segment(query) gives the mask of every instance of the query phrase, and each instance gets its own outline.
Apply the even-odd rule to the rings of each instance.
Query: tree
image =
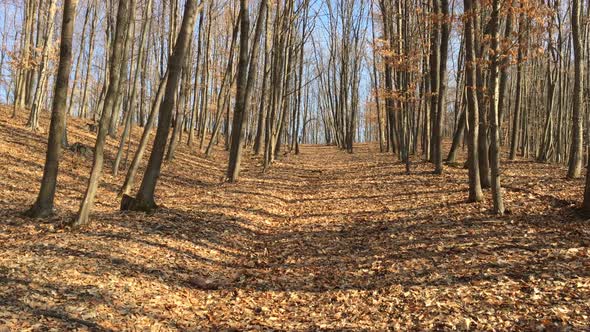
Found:
[[[521,123],[520,122],[521,115],[522,95],[523,70],[524,64],[525,43],[524,36],[525,14],[523,10],[518,19],[518,46],[517,69],[516,94],[511,138],[509,159],[514,160],[516,156],[516,152]]]
[[[428,160],[432,159],[435,163],[435,174],[442,174],[442,155],[439,155],[438,151],[442,147],[440,134],[440,122],[438,121],[439,105],[440,84],[442,63],[441,58],[441,38],[440,34],[441,26],[439,16],[441,12],[440,5],[440,0],[433,0],[432,4],[430,40],[429,72],[430,80],[429,84],[430,90],[430,107],[429,112],[433,122],[432,138],[428,140],[430,149],[427,156]]]
[[[212,131],[212,135],[205,152],[205,156],[210,156],[215,142],[215,138],[217,135],[221,126],[223,111],[224,110],[229,98],[229,90],[231,83],[231,78],[234,66],[234,57],[236,42],[240,25],[239,16],[232,32],[231,42],[229,48],[230,51],[226,69],[222,79],[217,98],[217,112],[214,126]]]
[[[49,0],[49,11],[46,23],[42,53],[37,76],[37,84],[33,98],[33,102],[27,124],[31,130],[37,130],[40,110],[41,109],[46,92],[46,86],[49,74],[48,69],[51,47],[52,49],[54,26],[54,19],[57,9],[56,0]]]
[[[87,116],[87,103],[88,97],[89,83],[91,71],[91,66],[93,61],[93,57],[95,48],[95,37],[97,21],[97,7],[96,0],[92,0],[92,7],[94,8],[93,17],[90,33],[89,40],[89,48],[87,60],[86,71],[82,93],[82,97],[80,103],[80,107],[79,116],[83,118]]]
[[[464,0],[465,20],[465,27],[464,31],[465,35],[466,67],[467,113],[468,111],[469,125],[468,152],[469,182],[469,196],[468,201],[473,202],[480,202],[483,198],[483,193],[481,188],[478,153],[479,121],[479,116],[478,101],[476,93],[476,69],[477,63],[475,55],[475,49],[474,40],[475,36],[474,27],[474,20],[477,19],[477,7],[474,3],[474,0]]]
[[[493,0],[492,6],[491,29],[491,57],[490,80],[491,84],[489,90],[491,101],[491,107],[489,113],[489,120],[491,137],[490,154],[491,178],[491,186],[493,201],[493,212],[501,216],[504,212],[504,205],[502,196],[501,185],[500,157],[499,118],[500,70],[500,43],[499,39],[500,19],[500,0]]]
[[[138,146],[133,159],[130,165],[123,184],[119,192],[119,196],[129,195],[134,183],[137,172],[141,161],[146,150],[151,131],[155,121],[157,112],[156,112],[159,108],[163,99],[167,82],[168,73],[167,72],[161,80],[149,114]]]
[[[17,64],[17,69],[15,83],[13,117],[17,116],[16,115],[17,108],[23,108],[28,105],[28,101],[31,95],[34,72],[32,64],[33,60],[32,50],[36,45],[32,42],[34,41],[36,17],[35,11],[41,11],[37,8],[43,3],[35,0],[27,0],[24,2],[23,15],[24,19],[23,26],[23,32],[21,36],[19,60]],[[37,33],[39,36],[39,31]]]
[[[584,70],[581,28],[580,25],[580,17],[582,12],[582,8],[580,0],[573,0],[571,13],[572,37],[574,56],[574,72],[575,76],[574,81],[573,97],[572,128],[572,140],[570,156],[569,160],[567,178],[577,178],[581,175],[583,158],[583,127],[582,123],[583,107],[583,90]]]
[[[229,182],[236,182],[239,176],[243,143],[243,130],[247,115],[250,96],[256,78],[258,61],[260,39],[265,21],[267,1],[262,0],[260,6],[260,11],[255,29],[253,45],[251,50],[249,50],[249,33],[250,25],[248,5],[246,0],[240,0],[240,42],[238,66],[236,100],[234,110],[234,116],[232,126],[232,133],[229,164],[228,165],[227,178]],[[251,59],[247,58],[251,52]]]
[[[168,77],[163,101],[159,110],[159,120],[156,134],[150,158],[139,190],[135,198],[128,196],[123,196],[121,207],[123,210],[150,211],[157,208],[154,196],[156,186],[160,174],[170,128],[172,115],[172,111],[175,105],[175,97],[179,84],[186,54],[187,54],[198,11],[202,6],[195,1],[191,0],[186,2],[182,23],[174,48],[172,55],[168,63]]]
[[[437,10],[440,32],[440,42],[439,67],[436,73],[437,77],[436,81],[438,85],[435,97],[437,100],[436,105],[437,107],[434,121],[433,136],[434,151],[433,158],[435,166],[434,174],[441,174],[443,170],[443,157],[442,144],[443,136],[442,134],[444,122],[444,115],[446,111],[447,75],[447,66],[450,30],[449,4],[448,0],[434,0]]]
[[[130,134],[133,111],[135,107],[135,102],[137,95],[137,87],[141,69],[141,65],[147,54],[146,47],[146,42],[149,32],[150,34],[151,22],[152,0],[147,0],[144,15],[143,14],[144,20],[141,32],[139,46],[138,55],[130,96],[124,123],[124,129],[121,137],[117,154],[113,166],[113,175],[117,176],[120,164],[122,158],[125,142]]]
[[[41,186],[37,199],[31,208],[24,213],[30,217],[41,218],[47,217],[53,213],[54,202],[57,182],[57,178],[59,171],[59,162],[61,150],[61,142],[65,129],[67,95],[72,62],[72,42],[76,9],[78,0],[65,0],[64,4],[63,17],[61,32],[60,55],[51,114],[51,118],[47,151],[46,158]]]
[[[117,24],[112,52],[110,62],[110,70],[109,85],[105,97],[94,150],[94,158],[91,173],[88,182],[87,188],[76,219],[72,222],[72,226],[78,227],[88,223],[90,212],[94,204],[94,201],[102,173],[104,158],[104,152],[106,137],[108,135],[110,119],[115,105],[115,101],[120,79],[125,40],[129,26],[130,10],[133,6],[134,0],[120,0],[118,5],[117,18]]]
[[[444,122],[444,117],[446,110],[447,76],[447,67],[448,53],[450,34],[450,25],[449,4],[448,0],[440,0],[440,15],[439,20],[442,20],[440,27],[440,67],[438,71],[438,91],[437,98],[438,98],[434,129],[434,144],[435,146],[433,159],[435,164],[435,174],[441,174],[443,170],[443,149],[442,144],[443,136],[442,134]]]

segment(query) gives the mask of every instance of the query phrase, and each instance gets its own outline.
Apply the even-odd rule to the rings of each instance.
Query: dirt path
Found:
[[[590,326],[590,238],[586,221],[575,218],[569,206],[580,195],[581,181],[561,181],[564,168],[521,161],[506,165],[507,204],[513,213],[501,219],[487,215],[488,203],[466,204],[466,170],[448,168],[443,176],[432,176],[429,163],[414,164],[412,176],[388,154],[378,154],[375,145],[360,145],[352,156],[332,147],[304,146],[300,156],[287,156],[262,175],[258,158],[246,157],[244,174],[238,184],[221,184],[226,160],[221,152],[209,161],[182,145],[175,162],[166,166],[158,190],[158,201],[164,208],[151,215],[117,212],[116,191],[123,179],[106,173],[91,226],[75,233],[55,226],[75,213],[88,172],[88,161],[66,152],[58,192],[58,215],[48,223],[20,218],[19,212],[35,198],[36,186],[42,170],[44,138],[23,129],[22,119],[0,121],[0,328],[6,330],[177,330],[181,331],[220,330],[362,330],[413,329],[536,330],[542,327],[586,329]],[[74,122],[70,140],[91,144],[93,136],[84,131],[82,123]],[[109,141],[108,153],[112,155],[117,141]]]
[[[269,186],[266,197],[276,196],[283,204],[284,214],[268,220],[268,230],[255,247],[255,268],[246,270],[247,284],[268,297],[271,303],[254,310],[255,322],[272,328],[299,329],[383,329],[514,328],[535,330],[540,327],[588,326],[589,305],[585,299],[588,294],[588,233],[571,224],[572,230],[557,229],[553,217],[547,218],[546,213],[553,214],[565,203],[552,194],[541,197],[531,187],[508,195],[508,200],[517,200],[513,196],[525,193],[529,202],[539,201],[542,210],[531,214],[530,206],[518,207],[513,215],[499,219],[487,215],[486,204],[464,204],[467,186],[462,169],[449,169],[443,177],[432,176],[429,164],[414,165],[414,175],[406,176],[404,167],[392,161],[390,156],[376,153],[375,147],[361,146],[353,156],[329,147],[307,147],[302,155],[278,166],[267,176],[275,185]],[[510,184],[525,189],[527,184],[519,182]],[[534,174],[541,183],[544,177]]]

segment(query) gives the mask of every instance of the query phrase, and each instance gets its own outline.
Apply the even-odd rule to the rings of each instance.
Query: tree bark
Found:
[[[143,60],[146,55],[146,41],[151,29],[151,22],[152,0],[148,0],[146,6],[144,16],[143,14],[144,19],[139,45],[138,56],[134,76],[132,83],[127,112],[125,117],[124,128],[120,141],[118,151],[113,166],[113,175],[116,176],[118,175],[120,163],[122,158],[125,142],[130,134],[132,120],[132,116],[135,106],[135,102],[137,95],[137,88],[140,72],[146,68],[141,68],[142,66]]]
[[[583,127],[582,123],[583,105],[583,89],[584,69],[580,22],[582,9],[580,0],[573,0],[571,17],[572,25],[572,37],[574,56],[574,71],[575,75],[574,80],[573,98],[572,127],[572,141],[569,160],[567,177],[571,179],[580,177],[582,169],[583,155]]]
[[[257,75],[257,70],[260,38],[267,13],[266,1],[262,1],[260,5],[260,13],[256,24],[253,43],[251,51],[251,58],[248,60],[249,46],[249,32],[250,26],[248,5],[246,0],[240,0],[241,21],[240,30],[240,48],[238,65],[237,82],[236,102],[234,110],[234,117],[232,125],[232,138],[230,150],[230,158],[228,166],[227,177],[228,181],[232,182],[236,182],[239,176],[243,143],[243,128],[246,121],[251,92]]]
[[[446,111],[447,70],[448,51],[450,35],[450,27],[449,4],[448,0],[440,0],[440,13],[442,17],[438,18],[444,21],[440,24],[441,35],[440,48],[440,65],[438,82],[439,86],[437,93],[438,102],[437,105],[438,107],[435,120],[434,133],[435,140],[434,141],[435,146],[433,159],[435,164],[435,174],[442,174],[443,170],[442,143],[442,136],[444,116]]]
[[[478,100],[476,94],[476,68],[477,64],[475,54],[473,21],[478,13],[474,11],[473,2],[478,0],[464,0],[465,15],[467,15],[465,26],[466,69],[467,101],[467,109],[469,120],[468,156],[469,176],[469,193],[468,202],[480,202],[483,198],[483,194],[480,179],[478,151],[479,123],[479,119]]]
[[[157,208],[154,196],[155,190],[160,173],[169,133],[172,113],[174,106],[174,100],[179,83],[185,57],[188,50],[191,37],[196,21],[197,12],[202,6],[195,1],[187,1],[182,22],[181,27],[172,55],[169,60],[168,65],[168,78],[166,84],[165,96],[159,112],[159,121],[152,151],[143,179],[142,183],[135,199],[129,200],[127,205],[124,198],[121,206],[122,210],[150,211]]]
[[[489,90],[491,95],[491,107],[489,113],[489,119],[491,135],[490,157],[491,175],[491,187],[493,202],[493,212],[498,215],[504,215],[504,204],[502,195],[501,184],[499,128],[499,105],[500,83],[500,75],[499,71],[500,61],[499,33],[500,17],[500,0],[493,0],[492,6],[491,29],[491,50],[492,54],[491,59],[490,77],[491,85]]]
[[[164,95],[166,84],[167,86],[168,72],[164,76],[161,80],[148,117],[140,141],[133,159],[127,173],[124,183],[119,192],[119,196],[129,195],[134,184],[134,180],[138,170],[141,161],[146,150],[149,137],[156,117],[157,111],[161,104]]]
[[[522,96],[522,84],[524,53],[524,18],[524,14],[520,14],[518,21],[518,43],[517,70],[516,93],[514,112],[513,119],[512,134],[511,138],[509,159],[514,160],[516,156],[516,152],[519,136]]]
[[[38,128],[39,116],[46,90],[46,86],[48,79],[48,69],[50,52],[53,42],[54,20],[57,9],[56,0],[51,0],[49,3],[49,12],[46,24],[46,30],[44,34],[44,38],[41,63],[39,69],[38,69],[37,84],[33,97],[33,101],[29,117],[27,124],[31,130],[36,131]],[[32,91],[32,83],[27,90]]]
[[[44,218],[49,216],[53,213],[54,201],[55,196],[61,149],[61,140],[65,130],[66,108],[68,87],[72,63],[72,39],[75,22],[75,18],[76,8],[78,0],[65,0],[64,4],[63,19],[61,31],[60,57],[59,61],[52,107],[52,112],[46,158],[41,186],[37,199],[31,208],[24,213],[28,216],[38,218]]]
[[[88,96],[88,92],[89,80],[93,58],[95,46],[95,36],[97,17],[96,0],[94,0],[92,5],[94,9],[92,22],[89,39],[89,50],[84,81],[84,85],[83,89],[82,98],[80,104],[80,117],[84,119],[87,115],[87,106],[86,104]]]
[[[88,24],[92,7],[89,2],[85,11],[84,20],[82,31],[82,34],[80,42],[80,50],[76,62],[75,70],[70,99],[68,106],[67,115],[70,115],[73,107],[76,87],[80,73],[81,61],[84,50],[84,47],[86,35],[86,31]]]
[[[104,151],[106,140],[106,136],[108,135],[110,118],[114,105],[120,78],[120,71],[124,48],[125,39],[129,25],[129,14],[130,2],[135,0],[120,0],[118,5],[117,24],[111,59],[109,85],[105,98],[94,151],[94,158],[91,173],[88,182],[87,188],[76,219],[72,222],[72,226],[79,227],[89,222],[90,212],[94,204],[95,197],[102,174],[104,159]]]

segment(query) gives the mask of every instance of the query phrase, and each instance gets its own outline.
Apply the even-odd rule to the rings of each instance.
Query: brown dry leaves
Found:
[[[207,160],[183,146],[175,162],[166,166],[158,191],[158,201],[166,207],[152,215],[118,212],[115,194],[123,177],[111,177],[109,165],[99,194],[92,226],[77,232],[64,231],[55,225],[76,212],[91,162],[66,151],[58,191],[58,215],[49,223],[23,219],[18,213],[34,200],[42,169],[45,138],[23,129],[24,118],[9,119],[10,109],[0,111],[0,308],[0,330],[186,330],[410,330],[566,330],[584,330],[590,328],[590,238],[587,222],[575,216],[572,207],[581,194],[582,181],[566,181],[561,167],[521,161],[505,164],[506,200],[512,214],[496,219],[487,213],[490,202],[466,204],[466,170],[448,167],[443,177],[430,174],[431,164],[414,164],[412,176],[403,175],[404,168],[387,155],[376,153],[376,146],[360,146],[353,156],[328,147],[304,147],[302,156],[290,156],[263,175],[256,159],[247,158],[243,179],[236,185],[220,184],[226,160],[222,152]],[[70,140],[91,145],[93,137],[79,120],[71,119]],[[108,161],[112,157],[116,142],[110,141]]]

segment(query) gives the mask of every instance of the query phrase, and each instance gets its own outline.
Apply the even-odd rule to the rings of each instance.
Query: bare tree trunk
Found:
[[[234,26],[231,39],[232,38],[229,49],[229,57],[226,69],[217,98],[217,112],[214,126],[211,137],[204,155],[209,156],[212,151],[215,140],[221,126],[222,117],[225,113],[223,111],[225,108],[229,98],[229,90],[227,94],[226,92],[232,85],[232,77],[234,58],[235,49],[237,37],[239,31],[240,21],[238,16],[238,19]]]
[[[94,151],[94,159],[91,172],[86,191],[79,210],[77,218],[73,221],[72,225],[78,227],[88,223],[90,212],[94,204],[94,201],[102,173],[104,157],[104,152],[106,137],[108,133],[111,114],[114,106],[121,73],[121,64],[123,57],[125,38],[129,27],[130,5],[133,0],[120,0],[118,5],[117,24],[111,59],[109,86],[105,98]]]
[[[30,217],[41,218],[47,217],[53,213],[54,200],[55,196],[61,149],[61,140],[65,130],[66,108],[68,87],[72,63],[72,41],[75,19],[76,8],[78,0],[65,0],[64,5],[63,20],[61,32],[60,57],[53,99],[51,120],[46,158],[41,186],[36,202],[33,205],[25,214]]]
[[[481,188],[487,189],[491,187],[491,177],[489,157],[488,122],[488,104],[485,93],[486,88],[486,82],[483,64],[477,64],[476,67],[476,95],[478,100],[479,122],[478,156]],[[489,25],[482,28],[481,23],[483,12],[478,1],[474,1],[473,6],[477,14],[474,18],[474,42],[476,53],[476,58],[480,59],[484,58],[484,54],[485,46],[480,36],[489,34]]]
[[[129,168],[123,185],[119,192],[119,196],[129,195],[134,184],[134,180],[141,161],[146,150],[151,130],[155,121],[156,115],[162,101],[167,83],[168,73],[166,72],[160,83],[147,120],[144,129],[141,139],[133,159]]]
[[[92,8],[89,3],[85,11],[84,20],[82,31],[82,34],[80,42],[80,50],[76,62],[76,64],[70,99],[66,115],[70,115],[73,107],[74,102],[74,98],[76,87],[78,80],[80,71],[82,55],[83,55],[86,35],[86,30],[87,28],[91,10]]]
[[[385,65],[384,72],[385,80],[384,84],[385,88],[385,112],[387,116],[387,136],[392,152],[396,153],[396,148],[394,130],[393,115],[395,111],[394,103],[392,95],[393,89],[393,77],[391,61],[390,57],[385,57]],[[383,21],[384,40],[388,41],[391,40],[390,30],[391,23],[389,18],[393,16],[389,13],[389,7],[388,3],[382,0],[380,3]],[[430,148],[429,144],[423,148],[427,158],[429,158],[429,152]]]
[[[146,41],[151,29],[151,20],[152,0],[148,0],[143,17],[144,19],[139,45],[138,56],[135,69],[134,77],[132,82],[131,91],[124,123],[124,129],[121,137],[117,154],[113,166],[113,175],[117,177],[123,153],[125,142],[130,134],[132,120],[132,116],[135,106],[135,102],[137,95],[137,87],[141,70],[142,70],[141,65],[147,52],[146,47]]]
[[[464,132],[466,128],[467,117],[467,113],[465,109],[461,111],[458,122],[457,127],[453,136],[452,144],[447,157],[447,163],[456,163],[456,155],[462,140]]]
[[[179,34],[172,55],[169,60],[168,65],[168,78],[166,82],[166,90],[163,102],[160,108],[159,121],[155,139],[151,155],[139,190],[137,195],[134,200],[128,196],[124,196],[121,205],[122,210],[150,211],[156,208],[154,196],[155,190],[160,173],[169,133],[175,95],[179,85],[184,60],[188,50],[191,37],[196,21],[197,12],[201,6],[197,1],[187,1]]]
[[[442,174],[443,170],[442,144],[444,119],[444,115],[446,111],[447,70],[448,51],[450,35],[450,24],[449,5],[448,0],[440,0],[440,10],[441,18],[443,21],[440,25],[441,34],[440,49],[440,65],[438,82],[439,86],[437,95],[438,101],[437,105],[438,107],[435,120],[434,133],[435,140],[434,141],[435,146],[433,159],[435,164],[435,174]]]
[[[543,133],[541,138],[541,142],[537,159],[540,162],[547,162],[549,159],[550,151],[553,145],[553,114],[555,95],[556,82],[558,73],[552,66],[551,59],[547,60],[547,74],[546,72],[547,82],[546,113],[543,129]]]
[[[261,90],[262,94],[259,107],[257,130],[255,138],[255,142],[253,148],[254,154],[259,155],[261,152],[262,147],[265,140],[265,132],[268,110],[270,102],[270,94],[268,90],[268,83],[270,79],[271,65],[272,60],[271,55],[271,37],[270,20],[267,18],[265,26],[265,51],[263,79]],[[268,0],[261,0],[266,1]]]
[[[55,16],[57,9],[56,0],[51,0],[49,4],[49,12],[46,24],[46,30],[44,38],[41,63],[38,71],[37,84],[33,98],[33,102],[27,124],[31,130],[38,130],[39,115],[42,106],[49,74],[48,70],[50,51],[52,46],[54,26],[53,25]]]
[[[241,21],[240,30],[240,48],[238,66],[237,81],[236,104],[234,110],[234,117],[232,127],[232,139],[230,151],[230,157],[227,174],[227,179],[231,182],[237,181],[240,171],[241,157],[243,146],[243,128],[246,120],[251,92],[256,79],[260,38],[263,30],[263,26],[267,12],[266,1],[262,1],[260,5],[260,13],[256,24],[250,60],[248,59],[249,47],[249,31],[250,27],[248,5],[246,0],[240,0]]]
[[[198,104],[199,90],[200,58],[201,58],[203,39],[203,31],[204,13],[205,12],[201,11],[198,22],[198,34],[197,49],[196,66],[194,74],[194,81],[193,102],[190,119],[189,120],[189,135],[187,143],[188,147],[192,147],[194,138],[195,123],[196,121]]]
[[[483,193],[481,187],[479,167],[478,148],[479,126],[479,117],[478,102],[476,94],[476,68],[477,64],[475,55],[474,34],[474,16],[478,13],[474,11],[473,1],[478,0],[464,0],[465,13],[469,16],[465,23],[466,72],[467,98],[467,110],[469,117],[468,161],[469,169],[469,202],[480,202],[483,198]]]
[[[500,0],[493,0],[492,8],[491,27],[491,51],[492,55],[490,72],[491,76],[490,81],[491,107],[489,111],[489,119],[491,135],[490,157],[491,175],[491,187],[493,202],[493,212],[499,215],[503,215],[504,211],[504,206],[501,187],[500,152],[499,121],[499,109],[500,77],[499,71],[500,63],[500,42],[499,38],[500,12]]]
[[[309,2],[304,3],[306,4],[302,4],[305,8],[303,14],[302,31],[301,35],[299,61],[299,69],[297,91],[297,102],[294,114],[295,114],[294,125],[292,136],[292,142],[294,142],[295,152],[297,155],[300,152],[299,147],[299,132],[301,123],[300,117],[301,119],[302,95],[303,91],[304,71],[304,58],[306,39],[306,34],[308,22],[309,6]],[[352,141],[351,145],[350,149],[352,149]]]
[[[176,148],[181,138],[182,130],[184,119],[184,115],[185,109],[182,107],[185,105],[186,91],[187,90],[182,87],[182,83],[187,81],[188,79],[189,64],[188,60],[191,56],[187,56],[185,62],[182,72],[182,75],[179,94],[177,94],[175,103],[176,113],[176,117],[172,134],[168,145],[168,149],[165,157],[166,161],[171,161],[174,159]],[[190,50],[191,46],[189,42],[189,49],[188,54],[190,54]]]
[[[28,83],[28,79],[31,75],[33,71],[28,68],[28,63],[31,59],[31,50],[34,45],[31,44],[32,37],[34,33],[34,17],[37,7],[40,3],[35,0],[26,0],[23,13],[24,19],[23,27],[24,26],[21,42],[21,51],[20,58],[21,66],[17,76],[14,97],[13,112],[12,116],[16,117],[17,108],[24,109],[26,102],[26,95],[30,93],[28,90],[29,85]]]
[[[509,70],[510,60],[512,59],[510,55],[506,55],[501,62],[500,67],[499,99],[498,120],[499,124],[499,128],[500,137],[502,137],[502,127],[506,105],[506,99],[509,99],[507,95],[507,87],[509,79]],[[506,25],[504,35],[505,40],[509,40],[513,31],[513,26],[514,16],[512,11],[510,10],[506,20]]]
[[[516,91],[515,106],[514,110],[512,131],[509,159],[514,160],[516,156],[516,152],[519,134],[522,97],[522,84],[524,53],[524,18],[524,14],[520,14],[518,21],[519,30],[518,33],[518,43],[517,74]]]
[[[91,67],[93,60],[94,51],[95,47],[95,36],[97,17],[96,0],[94,0],[92,5],[94,9],[93,16],[92,24],[90,32],[89,43],[89,50],[86,68],[86,72],[84,81],[84,85],[81,102],[80,103],[80,117],[85,118],[87,115],[87,106],[86,104],[88,96],[89,77],[92,70]]]
[[[117,138],[117,131],[120,120],[120,111],[124,108],[125,98],[127,95],[130,78],[129,77],[129,66],[128,62],[132,57],[129,52],[133,53],[133,48],[135,32],[135,10],[136,0],[130,0],[130,7],[129,12],[131,16],[128,22],[127,34],[125,39],[123,55],[120,66],[120,77],[113,109],[110,118],[108,135],[113,138]]]
[[[211,41],[211,36],[212,24],[213,22],[211,13],[213,4],[210,4],[208,11],[208,15],[209,19],[207,21],[205,55],[203,61],[203,68],[204,68],[201,79],[201,92],[200,101],[201,108],[198,121],[200,141],[199,146],[199,150],[202,150],[207,132],[207,122],[209,115],[209,91],[208,87],[209,81],[209,69]]]
[[[583,56],[581,34],[580,19],[582,8],[580,0],[573,0],[572,7],[572,36],[574,55],[574,71],[575,75],[574,79],[572,125],[572,141],[569,160],[567,177],[571,179],[581,177],[583,157],[583,127],[582,123],[583,111],[583,81],[584,77]],[[590,207],[590,197],[587,203],[585,198],[584,207]]]
[[[430,14],[433,18],[430,29],[430,45],[429,68],[429,73],[430,93],[429,97],[430,101],[430,116],[433,118],[427,121],[432,122],[432,131],[428,130],[425,134],[431,137],[429,147],[429,158],[427,160],[435,161],[438,154],[437,149],[439,148],[438,144],[438,140],[441,129],[438,127],[439,123],[438,119],[439,103],[440,74],[441,64],[441,40],[440,35],[441,25],[439,22],[438,16],[440,13],[440,0],[432,0],[432,11]],[[440,169],[439,165],[435,165],[435,174],[439,174],[442,173],[442,164]]]

